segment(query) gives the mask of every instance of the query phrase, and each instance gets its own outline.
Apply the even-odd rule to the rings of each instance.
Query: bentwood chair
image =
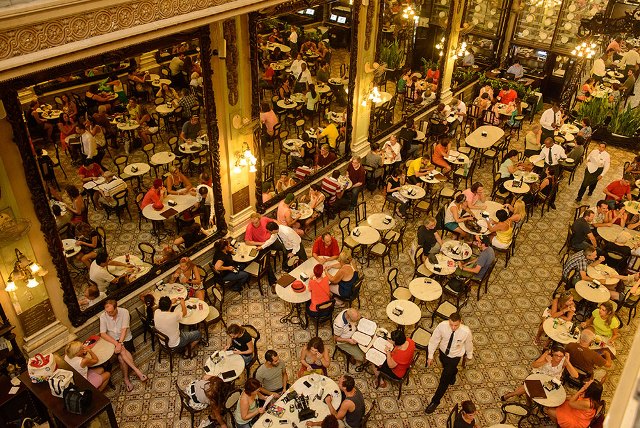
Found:
[[[205,403],[198,403],[194,402],[188,394],[179,385],[177,380],[174,382],[179,395],[181,404],[179,416],[180,420],[185,409],[190,415],[191,423],[191,428],[193,428],[195,424],[195,415],[204,411],[209,405]]]

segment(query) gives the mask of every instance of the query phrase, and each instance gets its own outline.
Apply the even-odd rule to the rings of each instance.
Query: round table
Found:
[[[156,106],[156,112],[160,113],[158,114],[167,115],[173,113],[175,109],[176,108],[172,106],[170,107],[165,104],[161,104]]]
[[[446,256],[453,260],[462,261],[468,259],[472,254],[472,249],[467,243],[454,240],[448,240],[443,243],[440,251]]]
[[[392,301],[387,305],[386,310],[387,315],[390,320],[401,326],[406,326],[416,324],[421,318],[422,314],[420,308],[414,303],[407,300],[398,299]],[[400,308],[403,312],[399,315],[395,315],[393,312],[395,308]]]
[[[122,131],[132,131],[137,129],[141,126],[137,122],[133,121],[129,122],[120,122],[117,124],[117,128]]]
[[[640,203],[636,201],[625,201],[624,204],[625,211],[626,211],[634,215],[639,215],[640,213],[639,209],[640,205]]]
[[[293,93],[290,97],[292,101],[294,101],[298,103],[304,103],[306,102],[306,98],[305,94],[301,93]]]
[[[459,165],[469,164],[469,160],[468,156],[462,153],[458,153],[456,157],[453,157],[450,155],[445,158],[446,161],[452,164]]]
[[[150,220],[157,221],[164,221],[181,213],[195,205],[198,201],[196,197],[189,194],[184,195],[168,195],[163,201],[164,207],[159,211],[154,208],[152,204],[147,205],[142,211],[144,217]],[[163,216],[162,213],[170,209],[176,211],[171,215],[167,217]],[[170,206],[167,202],[172,201],[176,202],[176,206]]]
[[[186,286],[182,284],[176,283],[168,283],[157,286],[159,285],[154,286],[150,293],[154,298],[157,304],[160,297],[167,296],[172,300],[180,298],[187,299],[188,291]]]
[[[164,151],[156,153],[151,157],[151,162],[157,165],[165,165],[170,163],[174,161],[175,159],[175,154],[171,152],[167,151]]]
[[[388,214],[382,213],[376,213],[368,216],[367,221],[368,225],[380,231],[384,231],[392,229],[396,226],[396,222],[394,218]]]
[[[595,288],[591,287],[594,283],[587,281],[581,280],[576,283],[575,287],[576,291],[580,296],[589,301],[600,304],[610,300],[610,292],[604,285],[600,285]]]
[[[533,155],[529,157],[529,161],[535,166],[540,168],[544,167],[544,157],[540,155]]]
[[[612,277],[612,275],[617,275],[615,269],[603,264],[599,264],[595,266],[587,266],[587,275],[592,278],[597,280],[602,283],[608,285],[614,285],[618,283],[620,279]]]
[[[115,345],[102,338],[101,338],[90,348],[99,360],[93,365],[91,367],[99,366],[107,362],[113,355],[115,351]]]
[[[147,273],[151,269],[151,265],[142,261],[140,258],[135,255],[130,255],[129,259],[129,263],[133,265],[135,270],[132,274],[132,279],[139,277]],[[107,270],[114,276],[120,276],[126,273],[130,269],[122,266],[107,266]],[[126,263],[126,255],[122,255],[114,258],[112,259],[117,262]]]
[[[521,186],[519,187],[513,187],[513,184],[514,180],[508,180],[503,183],[503,184],[506,190],[507,190],[512,193],[520,194],[524,194],[529,192],[530,190],[530,186],[526,183],[523,182]]]
[[[457,268],[456,264],[453,259],[443,254],[437,253],[436,257],[438,261],[437,265],[441,268],[439,271],[436,270],[434,265],[432,265],[428,258],[425,259],[424,264],[427,269],[434,274],[444,276],[453,274]]]
[[[458,225],[461,229],[467,233],[472,234],[470,235],[481,236],[486,235],[490,233],[488,229],[488,224],[487,220],[483,218],[479,218],[476,222],[481,228],[481,230],[479,231],[473,231],[468,228],[464,222],[458,223]]]
[[[357,242],[362,245],[372,245],[380,240],[380,234],[377,230],[372,227],[368,226],[358,226],[351,231],[351,237]]]
[[[282,99],[278,101],[277,100],[277,104],[280,108],[287,109],[291,109],[296,108],[298,104],[295,101],[291,100],[290,103],[286,103],[286,100]]]
[[[561,126],[560,131],[563,132],[567,133],[576,134],[578,133],[580,129],[575,125],[573,124],[568,124],[566,123]]]
[[[332,111],[331,111],[327,113],[327,118],[331,121],[336,123],[341,124],[345,122],[344,114]]]
[[[614,71],[608,71],[607,74],[608,76],[613,77],[619,79],[621,79],[625,77],[623,73],[621,73]]]
[[[245,368],[244,360],[240,355],[234,354],[224,355],[221,360],[216,363],[215,364],[212,358],[214,355],[209,356],[205,362],[204,371],[206,375],[219,377],[222,379],[221,374],[226,372],[233,371],[235,376],[223,379],[226,382],[231,382],[241,376]],[[231,351],[219,351],[224,354]]]
[[[529,172],[518,170],[516,170],[513,174],[514,177],[518,178],[522,177],[524,182],[530,184],[535,183],[539,180],[539,176],[537,173],[533,172]]]
[[[344,83],[343,79],[339,78],[329,78],[328,80],[329,84],[334,85],[344,85]]]
[[[316,374],[303,376],[296,380],[287,391],[282,394],[277,401],[273,400],[271,404],[285,409],[284,413],[278,417],[266,412],[253,424],[253,428],[281,428],[296,426],[303,428],[307,425],[300,421],[298,411],[294,410],[293,412],[289,410],[292,403],[284,401],[288,393],[295,391],[300,395],[305,395],[309,397],[309,408],[315,412],[316,416],[309,421],[322,421],[330,412],[328,407],[324,400],[325,397],[330,394],[332,398],[331,404],[335,409],[339,409],[342,399],[338,384],[333,380],[328,377]],[[321,398],[317,398],[320,394]]]
[[[556,130],[555,132],[554,130],[554,137],[560,137],[562,140],[558,141],[561,143],[564,139],[565,142],[571,142],[575,140],[575,139],[574,135],[568,132],[565,132]]]
[[[257,257],[258,253],[255,246],[251,246],[241,241],[238,245],[232,257],[235,262],[242,263],[247,263],[253,261]],[[251,256],[250,253],[252,250],[256,250],[255,255]]]
[[[187,142],[183,143],[178,146],[180,152],[189,155],[197,153],[207,148],[205,146],[204,148],[202,143],[197,143],[191,142],[190,143],[188,139]]]
[[[437,300],[441,297],[443,290],[439,282],[431,278],[425,277],[420,277],[412,280],[409,284],[409,290],[412,296],[419,300],[428,302]]]
[[[545,333],[550,339],[554,341],[565,345],[569,343],[576,342],[579,336],[577,333],[575,337],[569,334],[569,331],[572,325],[572,323],[559,318],[548,317],[543,323],[543,328]]]
[[[446,177],[438,172],[434,170],[429,173],[430,174],[420,176],[419,178],[424,182],[430,184],[437,184],[441,182],[442,180],[446,180]]]
[[[559,388],[552,391],[545,390],[547,398],[532,398],[532,400],[541,405],[545,407],[557,407],[564,403],[566,399],[566,393],[565,388],[561,385]],[[544,386],[544,383],[549,381],[553,378],[547,375],[541,374],[531,374],[525,380],[540,380]],[[525,390],[529,396],[525,382],[524,386]]]
[[[379,100],[375,103],[374,101],[375,107],[379,107],[390,101],[393,97],[393,95],[387,92],[380,92],[379,96]]]
[[[296,210],[292,209],[292,218],[296,219],[297,220],[305,220],[309,218],[313,215],[313,209],[309,207],[310,206],[306,203],[298,203],[297,208]]]
[[[123,171],[127,174],[131,176],[141,176],[145,174],[150,171],[150,166],[149,164],[140,162],[141,163],[133,163],[126,166]],[[134,170],[135,167],[135,172]]]
[[[151,82],[152,86],[157,87],[161,87],[162,83],[163,84],[171,85],[172,81],[169,79],[153,79],[155,80],[151,80]]]
[[[611,225],[613,226],[598,227],[597,230],[599,236],[603,239],[609,242],[614,242],[621,232],[624,231],[631,234],[633,239],[627,241],[626,245],[630,247],[639,236],[640,238],[640,232],[622,227],[618,225]]]
[[[41,113],[41,117],[44,119],[49,120],[55,120],[59,119],[63,112],[62,110],[49,110],[51,111]]]
[[[504,135],[504,130],[496,126],[488,125],[480,126],[465,138],[466,145],[479,149],[488,149],[498,142]]]
[[[490,220],[497,221],[496,214],[498,210],[504,209],[504,205],[494,201],[486,201],[483,203],[485,207],[484,209],[473,209],[472,212],[474,216],[478,219],[482,219],[482,213],[485,212],[489,214]]]
[[[187,307],[187,315],[182,318],[179,322],[183,325],[196,325],[205,320],[209,314],[210,308],[208,304],[201,300],[197,298],[191,298],[187,300],[186,299],[185,303]],[[174,309],[174,311],[181,311],[181,306],[179,303]]]
[[[315,86],[316,91],[321,94],[331,91],[331,87],[329,85],[320,83],[317,83]]]
[[[287,53],[291,51],[291,48],[288,46],[283,44],[277,43],[268,42],[267,45],[267,49],[273,51],[274,51],[276,47],[279,47],[282,53]]]
[[[283,148],[289,151],[292,151],[297,150],[305,144],[304,141],[296,138],[292,139],[288,139],[283,142]]]
[[[101,176],[95,178],[90,181],[83,183],[83,188],[89,190],[95,188],[96,186],[105,182],[105,178]]]
[[[76,244],[77,239],[63,239],[62,241],[63,245],[63,249],[65,252],[65,256],[68,258],[74,257],[76,255],[81,251],[81,246],[77,245]],[[66,252],[70,249],[74,250],[71,252]]]
[[[426,194],[426,190],[421,187],[416,185],[407,184],[402,186],[399,192],[402,196],[408,199],[416,200],[424,198]]]

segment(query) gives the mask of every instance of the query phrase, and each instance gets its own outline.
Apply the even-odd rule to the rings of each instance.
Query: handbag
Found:
[[[49,379],[48,381],[51,391],[52,395],[56,397],[62,398],[65,390],[71,385],[73,385],[73,372],[63,369],[57,369]]]
[[[91,405],[92,399],[92,390],[81,390],[75,385],[70,385],[63,393],[64,405],[66,410],[71,413],[78,414],[84,414],[88,410]]]
[[[46,383],[56,370],[56,365],[54,357],[52,353],[44,355],[40,353],[29,359],[28,367],[28,373],[30,378],[33,383]]]

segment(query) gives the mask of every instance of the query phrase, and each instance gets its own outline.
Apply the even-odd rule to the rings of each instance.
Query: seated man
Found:
[[[365,415],[365,401],[362,393],[355,385],[355,381],[351,376],[343,375],[338,382],[339,387],[344,397],[344,399],[338,409],[333,407],[331,394],[327,395],[324,400],[327,405],[331,415],[335,416],[338,420],[342,422],[345,427],[358,428],[362,426],[362,422]],[[322,425],[322,423],[315,423],[318,425]]]
[[[316,135],[318,139],[325,137],[327,138],[327,142],[330,147],[336,151],[338,150],[337,145],[337,139],[339,135],[339,131],[334,123],[330,123],[328,119],[324,118],[322,121],[322,125],[324,128],[321,132],[318,128]]]
[[[98,251],[96,257],[92,262],[89,268],[89,279],[95,283],[96,283],[100,292],[107,292],[108,287],[111,285],[125,285],[129,283],[132,273],[126,272],[117,277],[113,275],[108,271],[107,266],[120,266],[129,268],[133,268],[133,265],[112,260],[109,260],[107,253],[104,251]]]
[[[380,150],[380,147],[378,143],[372,143],[370,152],[365,155],[362,162],[369,175],[368,174],[368,178],[372,176],[374,179],[378,179],[382,177],[384,173],[383,162]],[[366,187],[371,188],[368,183]],[[371,180],[372,182],[375,180]]]
[[[201,129],[199,118],[198,114],[193,114],[190,119],[190,120],[185,122],[182,127],[182,130],[180,134],[180,141],[185,142],[188,140],[195,141]]]
[[[280,359],[276,351],[269,349],[265,354],[265,363],[259,366],[255,373],[255,377],[261,384],[260,391],[266,395],[274,395],[277,397],[288,388],[288,376],[285,364]]]
[[[573,365],[590,375],[595,379],[601,382],[606,375],[606,371],[602,368],[610,368],[613,364],[610,352],[604,352],[601,354],[589,348],[595,337],[595,333],[589,329],[583,329],[580,335],[579,341],[565,345],[565,350],[570,356],[570,360]]]
[[[245,234],[245,242],[247,245],[260,246],[270,239],[271,233],[267,230],[266,225],[274,220],[266,216],[262,216],[260,213],[255,212],[250,215],[250,220],[246,227]]]
[[[457,263],[459,268],[462,272],[462,274],[469,273],[473,274],[472,280],[478,282],[482,280],[495,259],[495,253],[493,248],[491,245],[491,238],[488,236],[478,237],[477,245],[481,251],[478,257],[465,263],[461,261]]]
[[[605,195],[606,195],[605,199],[608,201],[614,201],[631,200],[631,193],[630,182],[632,178],[630,174],[624,174],[622,179],[611,182],[604,190]]]
[[[312,255],[317,261],[319,263],[323,264],[327,262],[332,261],[337,259],[340,252],[340,248],[337,241],[330,232],[326,232],[316,239],[314,243],[312,251]]]
[[[583,250],[587,246],[597,247],[596,240],[591,228],[591,224],[595,216],[594,212],[590,210],[586,210],[581,217],[575,220],[571,228],[573,234],[572,239],[569,245],[575,249]]]
[[[293,229],[287,226],[278,224],[274,222],[270,222],[265,226],[271,235],[269,239],[256,249],[260,250],[268,248],[277,241],[280,241],[284,247],[283,261],[282,269],[287,271],[299,261],[305,261],[307,257],[301,238]]]
[[[201,338],[200,330],[180,331],[180,320],[187,315],[187,309],[184,299],[180,298],[172,300],[168,296],[164,296],[159,299],[158,306],[154,313],[154,327],[160,332],[168,337],[167,345],[171,348],[185,349],[185,356],[190,359],[196,356],[194,352]],[[172,306],[176,301],[180,303],[181,310],[170,311]]]
[[[357,329],[357,324],[361,317],[360,313],[354,308],[350,308],[342,311],[334,318],[333,329],[334,337],[337,347],[349,354],[350,358],[352,364],[365,361],[365,355],[356,342],[352,337]]]
[[[459,412],[456,414],[454,423],[452,428],[473,428],[478,426],[475,421],[476,411],[476,407],[474,403],[470,400],[466,400],[461,403]]]
[[[342,186],[338,181],[340,174],[340,170],[334,170],[330,176],[325,176],[322,181],[322,191],[328,194],[328,199],[325,203],[330,207],[332,215],[348,208],[350,204],[349,198],[343,198],[344,194],[344,190]]]
[[[189,119],[191,116],[191,110],[194,106],[198,105],[198,100],[194,94],[187,88],[183,88],[181,91],[182,96],[178,102],[178,106],[182,107],[182,117],[185,119]]]
[[[418,246],[423,248],[423,257],[426,257],[430,254],[437,254],[440,250],[443,241],[441,235],[436,229],[436,219],[431,216],[426,218],[424,225],[419,225],[417,232],[417,242]]]
[[[434,170],[434,166],[432,165],[430,160],[429,155],[426,154],[423,156],[415,159],[410,162],[407,171],[407,181],[412,184],[417,184],[421,181],[419,178],[427,175]]]
[[[201,184],[196,187],[197,208],[200,212],[200,223],[208,229],[213,228],[215,224],[213,205],[213,191],[210,185],[205,184]]]
[[[591,281],[592,279],[587,274],[587,269],[589,265],[596,266],[605,260],[604,256],[598,257],[596,247],[589,244],[584,246],[583,250],[576,253],[569,257],[563,268],[563,277],[572,281],[573,285],[580,280]],[[569,278],[569,275],[573,269],[577,273],[573,278]]]
[[[609,210],[609,205],[605,200],[601,200],[597,202],[595,207],[589,209],[595,213],[595,214],[591,222],[591,227],[594,228],[611,226],[615,220],[614,221],[613,211]]]
[[[320,154],[318,155],[317,166],[318,168],[322,168],[330,164],[337,159],[336,153],[329,151],[329,145],[323,144],[320,149]]]
[[[405,127],[398,132],[397,137],[402,140],[402,151],[401,149],[403,159],[408,159],[412,158],[417,151],[421,149],[421,143],[416,141],[417,133],[415,129],[414,119],[407,119]]]
[[[126,182],[118,177],[111,171],[106,171],[103,175],[105,182],[96,186],[93,196],[96,205],[107,205],[114,208],[118,202],[114,199],[114,195],[127,189],[127,185]]]

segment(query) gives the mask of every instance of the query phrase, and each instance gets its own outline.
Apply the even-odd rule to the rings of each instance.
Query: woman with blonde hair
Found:
[[[338,263],[331,266],[325,266],[325,272],[331,284],[330,287],[331,292],[339,297],[347,298],[351,297],[354,284],[357,282],[359,276],[354,263],[350,249],[344,249],[339,255],[337,261]],[[339,269],[333,276],[329,272],[329,268],[337,268]]]
[[[64,360],[75,370],[92,384],[96,388],[101,391],[105,389],[109,382],[111,374],[101,367],[93,368],[89,368],[99,362],[98,358],[94,352],[89,348],[84,346],[80,341],[72,341],[66,346],[65,351]]]
[[[562,319],[568,322],[571,322],[576,311],[576,308],[572,293],[569,291],[564,291],[564,292],[556,294],[550,305],[545,309],[542,315],[542,322],[540,323],[538,331],[534,340],[534,344],[538,345],[543,332],[543,321],[549,317]]]
[[[184,175],[179,165],[175,165],[170,168],[170,173],[166,180],[165,186],[169,195],[180,195],[187,194],[193,186],[189,179]]]
[[[179,266],[173,274],[171,279],[175,282],[178,282],[187,286],[188,290],[188,297],[194,296],[201,300],[204,300],[205,294],[203,287],[202,279],[198,268],[189,257],[184,257],[180,259]]]

